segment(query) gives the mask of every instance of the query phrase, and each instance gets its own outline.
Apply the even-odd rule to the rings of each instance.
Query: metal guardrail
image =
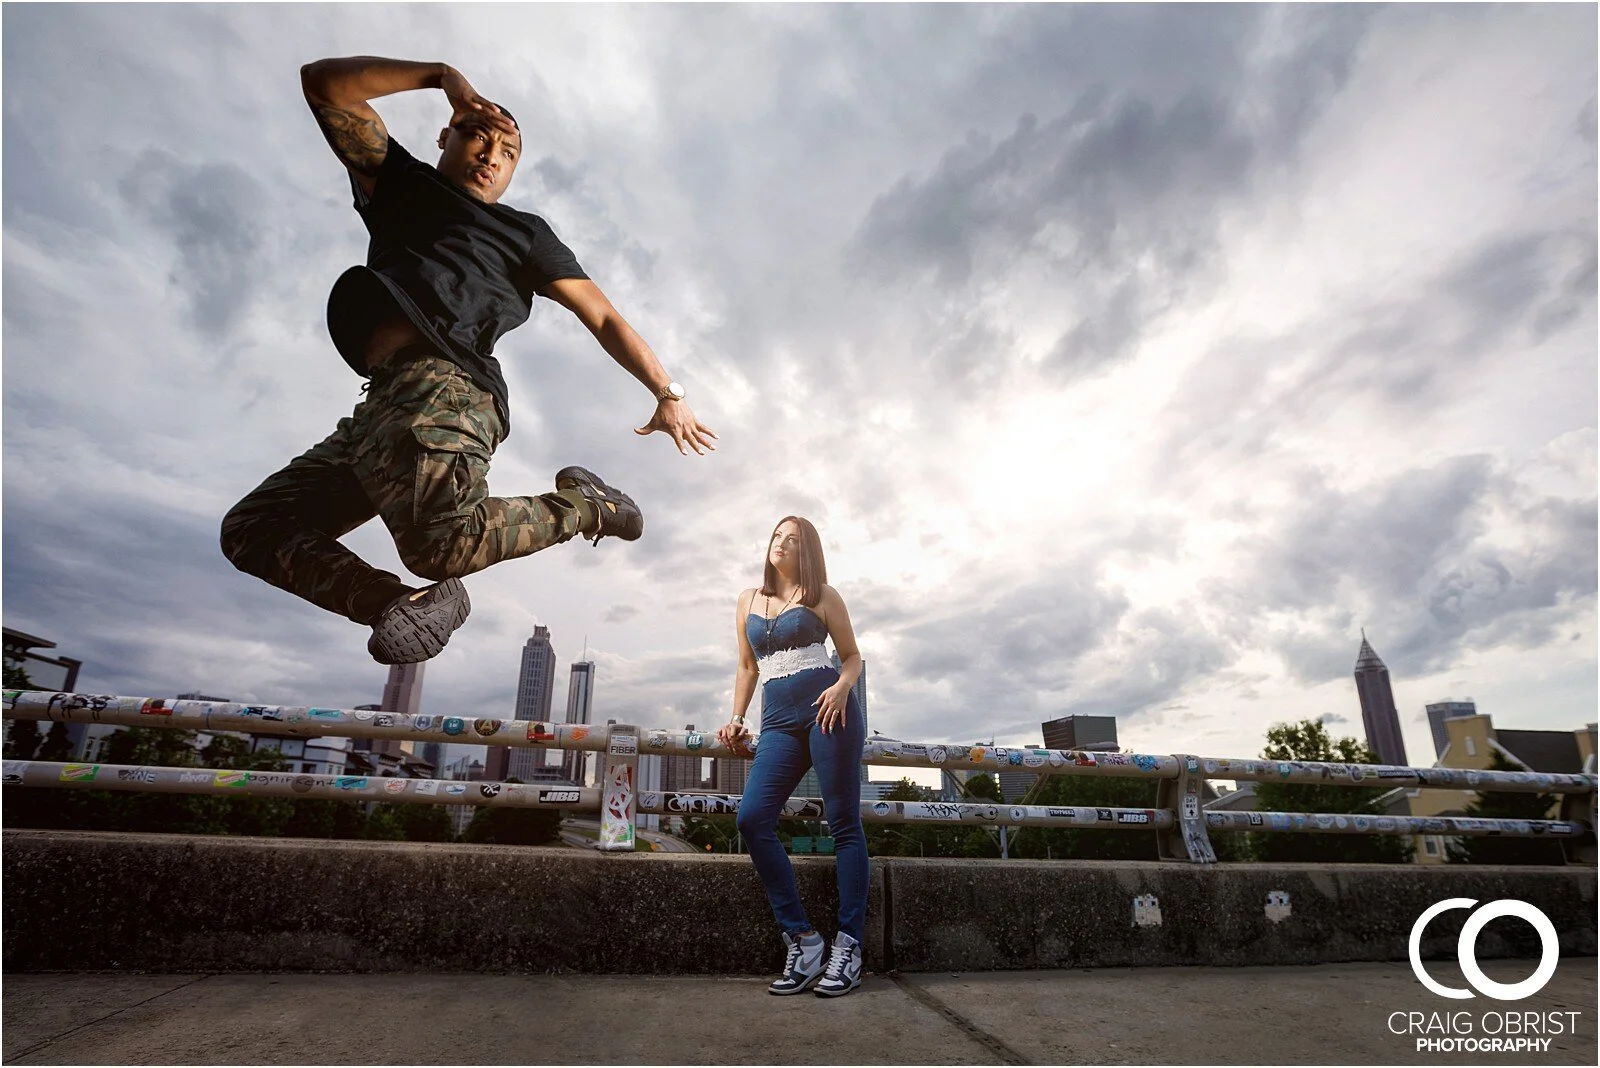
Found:
[[[1135,777],[1158,781],[1157,805],[1150,809],[929,802],[863,801],[862,818],[870,822],[929,822],[1157,830],[1161,856],[1204,863],[1216,860],[1206,829],[1318,833],[1558,836],[1569,843],[1583,840],[1591,863],[1595,775],[1478,771],[1337,763],[1059,750],[1029,747],[904,742],[874,734],[864,745],[863,764],[985,771],[1019,770],[1044,775]],[[709,733],[462,716],[410,715],[378,711],[8,690],[0,694],[4,718],[230,732],[289,737],[338,736],[602,752],[605,756],[601,787],[595,788],[258,772],[7,762],[6,782],[56,787],[86,784],[67,776],[65,768],[109,769],[76,771],[92,788],[327,797],[426,803],[539,805],[601,812],[601,849],[632,850],[635,812],[678,812],[658,805],[701,805],[700,812],[734,812],[737,794],[637,792],[635,767],[640,753],[748,759],[760,742],[756,736],[748,748],[729,749]],[[1200,785],[1207,778],[1344,786],[1381,786],[1563,794],[1562,819],[1530,821],[1253,812],[1201,812]],[[819,800],[791,799],[788,818],[823,818]],[[245,777],[207,783],[191,777],[202,773]],[[573,801],[540,801],[540,794],[578,795]]]
[[[91,790],[279,798],[549,809],[589,813],[600,811],[603,798],[600,788],[523,783],[318,774],[248,770],[11,760],[3,762],[4,785]],[[868,823],[928,822],[1018,826],[1103,826],[1109,829],[1144,830],[1171,828],[1174,816],[1169,810],[931,802],[862,801],[861,816]],[[643,791],[636,798],[637,813],[687,816],[736,813],[742,795],[697,791]],[[822,820],[825,816],[822,799],[795,797],[786,801],[781,819]]]
[[[1483,837],[1492,836],[1561,838],[1567,840],[1583,836],[1588,826],[1580,821],[1497,819],[1461,817],[1429,817],[1283,812],[1207,812],[1205,821],[1209,829],[1239,832],[1262,831],[1368,835],[1441,835],[1453,837]]]

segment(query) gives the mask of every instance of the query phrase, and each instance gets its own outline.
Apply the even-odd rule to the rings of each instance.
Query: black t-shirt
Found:
[[[474,200],[391,138],[370,197],[351,178],[355,205],[371,236],[366,266],[351,267],[335,282],[328,304],[328,329],[339,352],[358,374],[368,377],[363,350],[374,326],[400,312],[415,325],[424,338],[493,396],[509,433],[507,390],[493,347],[499,337],[528,320],[534,293],[555,280],[587,277],[572,253],[541,217],[503,205]]]

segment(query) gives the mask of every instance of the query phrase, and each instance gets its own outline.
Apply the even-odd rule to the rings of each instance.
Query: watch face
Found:
[[[666,394],[675,399],[682,399],[685,395],[686,391],[680,384],[673,382],[666,387]]]

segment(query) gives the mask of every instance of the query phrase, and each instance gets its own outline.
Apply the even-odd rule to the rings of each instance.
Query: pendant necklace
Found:
[[[790,606],[797,594],[801,592],[801,587],[797,585],[777,616],[769,616],[765,617],[766,647],[768,652],[772,652],[772,637],[776,621]],[[770,596],[763,593],[764,599],[764,611],[770,611]]]

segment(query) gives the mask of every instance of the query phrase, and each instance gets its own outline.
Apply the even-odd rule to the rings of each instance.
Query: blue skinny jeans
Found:
[[[790,860],[775,831],[779,814],[807,769],[816,767],[827,821],[834,841],[839,900],[838,929],[862,942],[869,877],[867,846],[860,816],[860,772],[864,741],[864,720],[854,694],[850,695],[844,721],[825,735],[817,724],[810,701],[839,678],[832,668],[819,668],[767,682],[761,734],[736,821],[781,929],[794,937],[813,928],[802,905]],[[778,695],[785,712],[798,711],[787,725],[768,727],[766,711],[776,711],[774,697]]]

